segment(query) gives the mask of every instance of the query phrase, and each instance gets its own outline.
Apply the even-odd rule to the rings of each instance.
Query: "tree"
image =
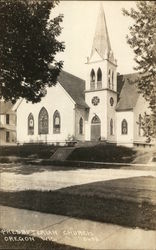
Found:
[[[13,104],[18,98],[23,98],[34,103],[39,102],[42,97],[46,95],[46,87],[51,86],[56,84],[57,77],[62,67],[63,63],[62,61],[56,61],[55,57],[57,53],[64,50],[64,43],[57,40],[57,38],[61,32],[60,22],[62,22],[63,15],[60,15],[50,20],[50,16],[52,9],[60,2],[56,0],[0,0],[0,79],[0,98],[3,98],[7,101],[11,100]]]
[[[123,11],[124,15],[128,16],[132,18],[134,22],[134,24],[130,26],[129,31],[130,29],[130,35],[126,37],[128,43],[133,50],[135,54],[134,60],[136,61],[137,65],[135,68],[135,70],[139,71],[139,76],[137,80],[138,87],[144,98],[149,102],[149,106],[152,112],[150,116],[145,113],[144,121],[142,125],[146,136],[149,138],[152,136],[156,136],[156,1],[137,1],[136,4],[136,9],[132,8],[128,11],[124,9]],[[146,127],[146,121],[148,121],[148,125]],[[149,121],[150,117],[150,123]]]

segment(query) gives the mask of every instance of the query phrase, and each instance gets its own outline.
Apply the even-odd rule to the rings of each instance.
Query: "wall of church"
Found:
[[[108,99],[107,104],[107,140],[111,142],[115,143],[117,138],[116,137],[116,131],[117,127],[116,120],[116,112],[115,108],[117,103],[117,94],[113,91],[107,91],[107,101]]]
[[[98,116],[101,122],[101,139],[103,140],[107,138],[107,101],[107,91],[105,90],[90,92],[86,93],[85,100],[88,105],[90,108],[88,123],[86,125],[86,132],[85,139],[87,140],[91,140],[91,124],[92,118],[96,115]],[[96,105],[92,104],[94,96],[99,98],[99,103]]]
[[[117,145],[121,145],[131,147],[133,146],[134,134],[134,116],[133,111],[119,111],[121,112],[116,112],[117,122]],[[122,124],[123,120],[126,120],[127,124],[127,133],[125,134],[122,133]]]
[[[75,131],[75,109],[74,111],[75,104],[67,93],[59,83],[56,86],[48,89],[46,97],[44,97],[40,103],[34,104],[30,103],[26,103],[24,100],[20,105],[17,110],[17,140],[19,143],[32,142],[46,142],[51,143],[60,142],[64,142],[69,136],[74,135]],[[38,119],[39,113],[42,107],[43,107],[47,110],[49,118],[49,129],[48,134],[39,134],[38,125]],[[53,133],[53,115],[56,110],[60,113],[60,133]],[[31,112],[34,117],[34,135],[28,135],[28,117]]]
[[[87,118],[87,114],[88,112],[83,108],[76,107],[75,110],[75,136],[77,140],[84,141],[85,139],[85,125]]]
[[[139,116],[143,117],[144,116],[144,112],[147,112],[145,113],[150,114],[150,109],[148,107],[148,102],[141,96],[143,95],[140,95],[137,101],[136,105],[134,109],[134,142],[137,143],[145,143],[146,139],[146,137],[145,137],[142,129],[140,128],[139,127],[139,123],[138,125],[139,120]]]

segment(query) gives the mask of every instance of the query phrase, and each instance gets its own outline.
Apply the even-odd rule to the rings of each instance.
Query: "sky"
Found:
[[[100,6],[100,1],[61,1],[57,7],[52,11],[51,18],[59,14],[63,14],[64,16],[63,21],[61,25],[63,29],[59,40],[65,42],[65,51],[58,54],[56,58],[64,61],[64,65],[63,69],[68,72],[73,74],[81,78],[85,79],[85,71],[84,67],[88,56],[90,56],[95,29]],[[129,9],[133,6],[135,9],[135,1],[102,1],[103,8],[105,13],[107,26],[111,44],[112,49],[118,65],[117,71],[121,74],[126,74],[134,72],[133,68],[135,65],[133,60],[134,56],[133,50],[129,46],[126,41],[126,35],[129,34],[129,27],[132,23],[131,18],[123,15],[122,12],[122,8]]]

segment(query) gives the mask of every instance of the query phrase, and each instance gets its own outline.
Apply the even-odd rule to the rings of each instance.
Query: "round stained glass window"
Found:
[[[92,98],[92,104],[96,106],[96,104],[97,106],[100,101],[99,97],[96,96]]]

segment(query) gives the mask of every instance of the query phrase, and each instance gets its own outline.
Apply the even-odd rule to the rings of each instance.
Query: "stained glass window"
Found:
[[[53,119],[53,133],[60,133],[61,123],[60,115],[58,111],[57,110],[54,112]]]
[[[34,133],[34,118],[32,113],[30,113],[28,117],[28,135],[33,135]]]
[[[38,123],[39,130],[39,134],[48,134],[49,126],[49,118],[47,110],[43,107],[40,111],[39,114],[39,122],[38,120],[39,124]]]

